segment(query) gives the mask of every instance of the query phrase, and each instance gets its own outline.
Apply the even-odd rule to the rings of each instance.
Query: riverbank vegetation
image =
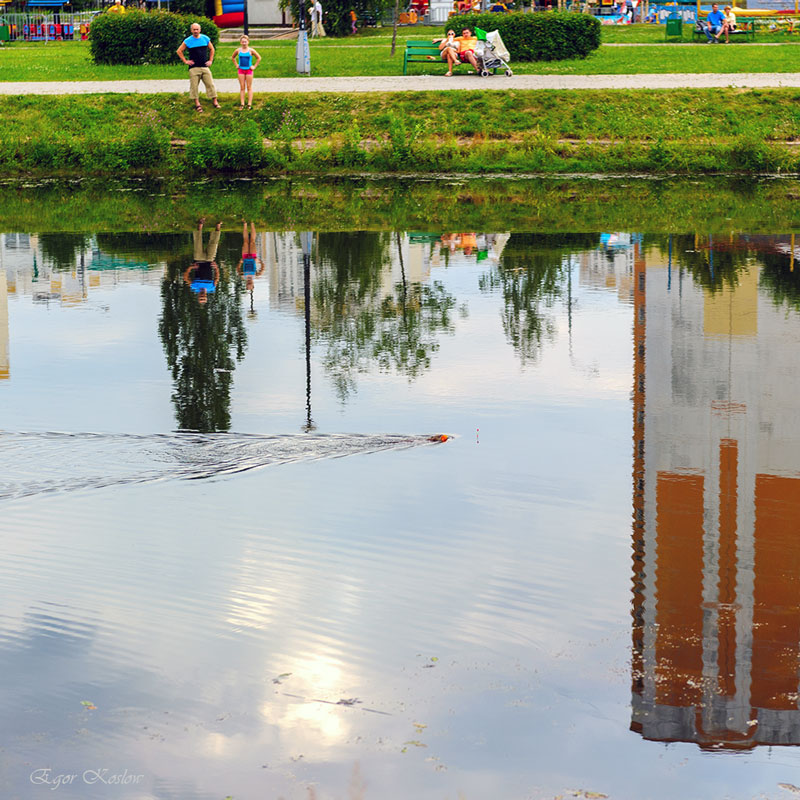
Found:
[[[586,57],[559,61],[517,62],[512,51],[512,66],[516,74],[562,74],[725,73],[761,72],[776,73],[800,72],[800,48],[789,43],[784,46],[745,44],[724,46],[676,45],[652,46],[601,47]],[[13,43],[0,50],[0,82],[186,79],[186,67],[181,64],[152,64],[110,65],[92,63],[87,41],[47,43]],[[441,35],[440,29],[402,30],[394,57],[390,53],[390,43],[386,37],[349,38],[311,42],[312,76],[318,77],[402,75],[405,39],[433,38]],[[263,58],[255,77],[296,77],[295,41],[259,42],[257,48]],[[235,42],[220,42],[213,70],[216,78],[236,78],[236,71],[230,59],[236,46]],[[443,76],[445,68],[439,61],[409,64],[410,74]]]
[[[800,89],[763,90],[573,91],[448,92],[336,95],[325,94],[263,95],[252,112],[240,112],[234,97],[222,95],[223,109],[197,116],[185,95],[87,95],[67,97],[0,97],[0,113],[5,121],[0,134],[0,166],[4,174],[118,174],[128,172],[259,172],[270,174],[382,172],[555,173],[796,173],[800,168]]]
[[[65,184],[59,180],[5,181],[0,192],[0,216],[7,231],[74,233],[135,231],[150,238],[151,259],[161,259],[159,234],[193,231],[200,217],[222,222],[223,229],[241,233],[241,218],[253,220],[259,229],[337,231],[364,230],[399,230],[429,232],[474,230],[505,231],[573,232],[627,230],[662,233],[695,231],[724,236],[737,232],[774,234],[800,232],[800,183],[796,180],[761,180],[744,177],[676,179],[500,178],[455,175],[435,180],[376,177],[250,180],[211,179],[195,185],[181,177],[97,181],[91,177]]]

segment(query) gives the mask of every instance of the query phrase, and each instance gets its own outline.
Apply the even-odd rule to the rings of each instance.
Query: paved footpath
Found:
[[[800,73],[748,73],[698,74],[664,73],[627,75],[518,75],[509,78],[503,75],[481,78],[477,76],[409,76],[306,78],[263,78],[253,80],[256,93],[319,92],[344,93],[461,90],[473,90],[602,89],[669,89],[692,88],[766,88],[781,87],[800,88]],[[188,93],[188,80],[138,80],[65,82],[0,82],[0,95],[47,95],[117,93]],[[238,81],[234,79],[217,79],[215,83],[220,93],[239,93]]]

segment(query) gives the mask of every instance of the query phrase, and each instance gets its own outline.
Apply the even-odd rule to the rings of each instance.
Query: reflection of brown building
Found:
[[[661,255],[636,253],[634,268],[634,552],[632,729],[651,740],[696,742],[702,747],[741,749],[763,744],[800,744],[800,376],[795,365],[800,339],[800,327],[758,287],[760,268],[753,261],[739,273],[737,286],[710,293],[674,267],[669,273]]]

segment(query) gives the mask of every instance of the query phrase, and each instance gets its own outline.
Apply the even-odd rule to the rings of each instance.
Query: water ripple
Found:
[[[0,501],[52,492],[70,491],[173,479],[195,480],[215,478],[280,464],[342,457],[441,442],[447,437],[422,435],[312,434],[278,435],[177,433],[147,435],[45,432],[1,432],[0,442]]]

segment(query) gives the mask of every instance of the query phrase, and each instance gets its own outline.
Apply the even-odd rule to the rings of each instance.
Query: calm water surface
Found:
[[[191,234],[4,232],[0,238],[0,475],[0,675],[0,796],[201,800],[284,798],[549,798],[559,796],[630,798],[790,797],[800,778],[800,558],[799,271],[790,235],[483,232],[257,230],[255,266],[241,268],[242,230],[226,220],[214,255],[209,217],[199,246]],[[204,305],[188,270],[196,255],[215,261]]]

